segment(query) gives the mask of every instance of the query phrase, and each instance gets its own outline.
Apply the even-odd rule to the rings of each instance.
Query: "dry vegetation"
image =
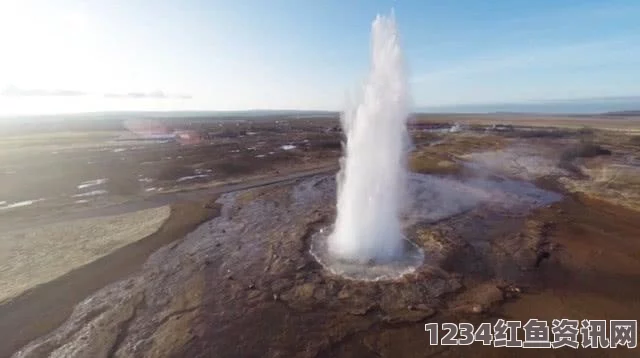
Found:
[[[582,142],[578,144],[570,146],[561,153],[559,164],[560,168],[567,170],[571,173],[579,175],[582,174],[580,168],[576,165],[575,160],[582,158],[591,158],[603,155],[611,155],[611,151],[603,148],[601,145],[590,142]]]
[[[409,159],[409,168],[414,172],[426,174],[459,174],[462,168],[460,164],[456,159],[460,156],[474,152],[496,150],[503,148],[505,144],[504,138],[496,136],[458,135],[442,136],[429,133],[420,133],[416,138],[416,149],[411,155]]]
[[[441,174],[445,175],[452,174],[457,174],[461,169],[460,165],[446,158],[422,151],[422,152],[413,153],[409,159],[409,167],[411,171],[424,174]]]
[[[582,167],[581,169],[584,176],[582,179],[560,178],[561,183],[563,183],[568,190],[615,204],[634,210],[640,211],[640,168],[614,164],[612,165],[606,165],[591,169]]]

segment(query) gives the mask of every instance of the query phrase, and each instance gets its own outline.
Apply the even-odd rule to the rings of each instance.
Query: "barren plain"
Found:
[[[296,356],[312,357],[537,356],[538,350],[493,349],[476,344],[469,346],[429,346],[423,327],[426,322],[493,322],[497,319],[636,319],[640,311],[640,210],[640,118],[420,115],[412,119],[410,131],[414,142],[408,163],[420,188],[406,218],[406,235],[425,251],[425,264],[399,280],[370,282],[346,280],[326,270],[308,253],[313,235],[333,222],[335,215],[335,177],[342,152],[338,118],[298,118],[178,120],[163,124],[171,130],[189,134],[182,140],[138,138],[117,124],[96,129],[90,127],[29,130],[0,136],[0,244],[5,256],[17,258],[2,263],[0,288],[19,279],[21,292],[2,290],[8,298],[0,306],[0,356],[33,357],[208,357]],[[102,219],[142,215],[150,210],[165,211],[162,215],[144,219],[134,236],[123,223],[120,231],[100,229]],[[54,254],[49,262],[36,259],[57,249],[83,255],[81,260],[38,281],[35,270],[61,266]],[[574,350],[562,348],[549,353],[559,357],[636,356],[638,350]],[[127,239],[105,249],[73,243],[91,241],[84,233],[93,231],[112,236],[127,233]],[[53,242],[40,242],[51,226],[64,228]]]

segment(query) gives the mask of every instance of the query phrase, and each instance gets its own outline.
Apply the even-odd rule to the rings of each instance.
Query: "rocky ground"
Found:
[[[431,214],[408,221],[407,236],[425,250],[425,265],[396,281],[367,282],[348,280],[329,273],[308,253],[313,234],[331,224],[335,216],[335,181],[332,175],[321,175],[281,184],[225,194],[218,199],[219,215],[199,226],[182,239],[171,243],[151,255],[141,270],[94,293],[78,305],[63,325],[23,347],[15,357],[179,357],[265,357],[362,357],[485,356],[489,357],[540,356],[540,350],[494,349],[477,344],[469,346],[429,346],[423,324],[427,322],[494,322],[498,317],[518,320],[563,318],[584,319],[635,319],[640,311],[637,275],[640,269],[640,227],[637,211],[620,199],[636,194],[635,175],[619,175],[607,185],[577,186],[571,183],[593,183],[599,169],[623,164],[637,169],[638,148],[633,139],[620,134],[568,130],[533,135],[515,131],[497,132],[482,128],[452,134],[427,130],[414,133],[416,147],[410,163],[413,170],[426,175],[430,187],[447,188],[450,179],[464,195],[425,195],[443,206],[451,197],[456,199],[448,215]],[[637,350],[563,349],[545,352],[553,356],[635,356]],[[558,196],[550,200],[540,190]],[[463,201],[471,192],[477,200]],[[604,188],[619,193],[612,196]]]
[[[347,280],[328,274],[308,253],[311,234],[332,221],[335,183],[332,177],[316,177],[290,185],[225,195],[218,201],[222,205],[221,216],[201,226],[182,241],[156,252],[146,264],[141,274],[102,290],[78,306],[67,323],[50,335],[24,349],[17,356],[93,357],[172,356],[333,356],[332,350],[353,335],[365,332],[372,328],[414,326],[442,310],[475,313],[486,312],[528,280],[527,272],[537,266],[546,251],[548,228],[545,223],[519,218],[506,218],[479,207],[462,215],[424,227],[416,226],[416,242],[437,259],[397,281],[381,282],[362,282]],[[465,300],[456,294],[465,291]],[[461,301],[452,305],[451,297]]]

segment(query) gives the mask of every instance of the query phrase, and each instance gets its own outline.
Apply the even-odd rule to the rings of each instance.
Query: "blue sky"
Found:
[[[640,95],[640,0],[535,0],[454,1],[414,0],[327,0],[319,1],[275,0],[238,0],[228,1],[194,0],[94,0],[3,0],[0,4],[0,114],[43,112],[76,112],[102,110],[342,109],[347,93],[358,89],[367,74],[370,24],[375,15],[394,8],[410,72],[414,104],[421,107],[595,97]]]

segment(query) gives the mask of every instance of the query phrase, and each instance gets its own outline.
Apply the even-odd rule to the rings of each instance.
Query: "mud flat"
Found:
[[[76,304],[97,290],[136,272],[153,252],[162,246],[182,238],[199,224],[217,215],[219,211],[216,205],[209,205],[207,199],[203,201],[190,201],[153,209],[114,217],[102,217],[79,220],[75,227],[81,229],[96,223],[104,225],[131,222],[131,226],[124,225],[114,228],[112,233],[121,232],[123,236],[108,247],[99,245],[91,239],[78,249],[77,245],[65,255],[76,255],[75,264],[81,259],[91,261],[85,265],[74,267],[63,267],[68,263],[49,259],[51,266],[42,264],[36,266],[44,271],[51,267],[64,268],[67,272],[47,282],[40,276],[42,283],[25,291],[0,305],[0,334],[3,338],[0,347],[0,357],[9,356],[19,348],[33,338],[47,333],[66,320]],[[83,237],[83,233],[76,233],[76,236],[64,237],[60,240],[73,241]],[[68,232],[74,228],[67,223],[62,223],[61,232]],[[149,218],[152,224],[145,224],[139,220]],[[30,275],[30,270],[25,272],[16,272],[17,275]],[[36,249],[35,252],[45,256],[49,253]],[[140,236],[123,235],[126,233],[140,234]],[[94,257],[99,253],[104,255],[98,258]],[[87,250],[88,246],[95,250]],[[143,230],[140,226],[148,228]],[[150,233],[143,237],[146,232]]]
[[[1,233],[0,238],[0,303],[12,298],[28,289],[61,276],[72,270],[89,263],[114,251],[119,248],[148,236],[157,231],[169,216],[171,210],[168,206],[115,216],[78,220],[53,224],[40,227]]]

